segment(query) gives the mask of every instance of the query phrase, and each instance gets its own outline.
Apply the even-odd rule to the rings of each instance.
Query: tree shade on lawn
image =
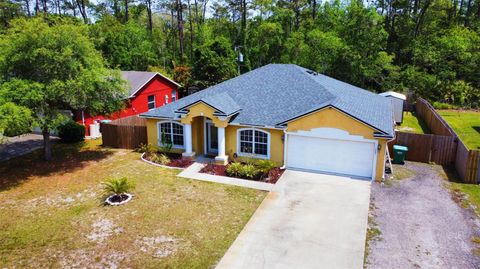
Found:
[[[397,129],[403,132],[408,132],[422,134],[426,134],[430,133],[430,131],[428,127],[424,121],[420,118],[416,116],[416,113],[408,112],[404,112],[403,117],[403,121],[401,125],[396,127],[398,128]]]

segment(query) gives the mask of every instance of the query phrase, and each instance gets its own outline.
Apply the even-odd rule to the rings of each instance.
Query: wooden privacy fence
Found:
[[[461,140],[460,140],[458,144],[456,155],[455,168],[460,177],[464,182],[469,183],[476,183],[480,182],[480,150],[469,150]]]
[[[429,102],[419,97],[415,105],[415,109],[418,116],[423,119],[423,120],[427,125],[432,133],[436,135],[452,136],[456,136],[454,131],[442,117],[438,113]]]
[[[117,148],[134,149],[139,147],[141,143],[146,144],[147,142],[147,135],[146,120],[142,118],[135,116],[115,120],[109,123],[102,123],[101,127],[102,139],[103,145],[105,146]]]
[[[407,146],[409,149],[406,156],[407,160],[427,163],[434,162],[441,165],[453,165],[455,161],[457,146],[457,139],[452,136],[443,136],[428,134],[422,134],[406,133],[397,131],[394,140],[388,144],[391,156],[393,156],[393,145],[397,144]]]
[[[409,151],[406,156],[408,160],[424,162],[433,162],[443,165],[454,165],[462,181],[466,183],[476,183],[480,182],[480,151],[468,149],[448,123],[442,118],[429,102],[419,97],[416,103],[415,108],[417,115],[422,118],[434,135],[409,134],[400,132],[397,132],[397,139],[389,144],[390,149],[393,144],[399,144],[409,146]]]

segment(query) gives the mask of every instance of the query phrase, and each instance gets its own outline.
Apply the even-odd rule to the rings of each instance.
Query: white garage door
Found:
[[[359,138],[358,136],[351,136],[347,133],[338,129],[320,128],[315,131],[289,134],[287,140],[287,167],[292,168],[311,170],[330,173],[335,173],[369,178],[373,178],[376,159],[376,145],[374,141]],[[319,132],[320,129],[331,130],[327,132]],[[332,135],[332,130],[336,130],[337,135]],[[324,136],[318,136],[323,134]]]

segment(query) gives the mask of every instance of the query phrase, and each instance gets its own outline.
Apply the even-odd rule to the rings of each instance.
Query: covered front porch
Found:
[[[226,155],[226,136],[225,134],[226,124],[222,122],[220,124],[208,117],[204,116],[196,116],[190,120],[182,119],[181,121],[184,127],[185,147],[185,151],[181,154],[185,157],[202,157],[206,159],[214,159],[216,163],[225,164],[228,162],[228,155]]]
[[[199,102],[190,105],[179,110],[177,112],[180,116],[180,121],[183,125],[185,146],[185,150],[182,155],[186,157],[202,156],[209,157],[213,157],[215,161],[220,164],[228,164],[228,156],[226,153],[226,128],[231,115],[225,115],[204,102]]]

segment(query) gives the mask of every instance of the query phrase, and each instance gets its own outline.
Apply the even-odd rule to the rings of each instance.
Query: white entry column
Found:
[[[192,147],[192,131],[191,124],[184,124],[184,128],[185,146],[185,151],[186,152],[182,153],[182,156],[187,157],[191,157],[195,156],[195,152],[193,152]]]
[[[218,132],[218,156],[215,157],[215,160],[224,164],[228,161],[228,156],[226,156],[225,151],[226,144],[225,141],[225,128],[223,127],[217,127]]]

